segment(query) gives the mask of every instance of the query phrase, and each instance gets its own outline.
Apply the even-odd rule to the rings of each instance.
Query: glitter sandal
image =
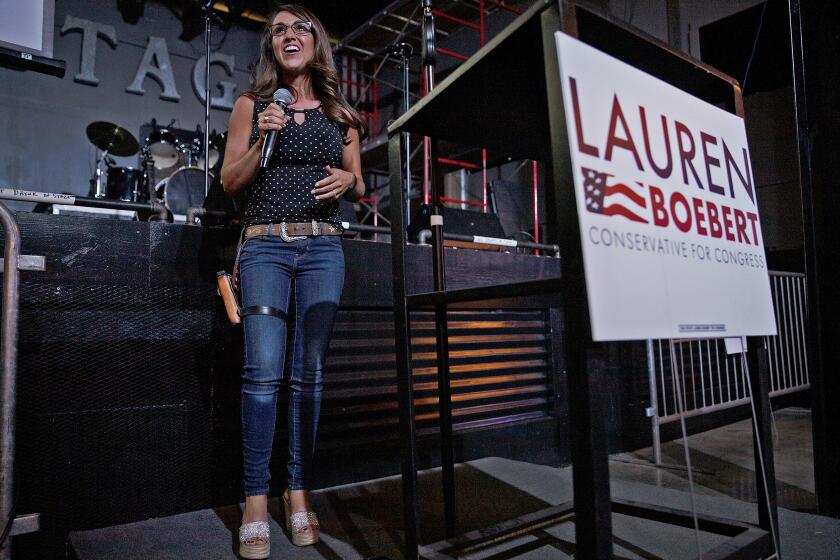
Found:
[[[288,490],[283,494],[283,498],[286,521],[286,528],[290,535],[292,543],[297,546],[305,546],[314,544],[318,542],[320,537],[320,528],[317,516],[314,511],[306,511],[292,512]]]
[[[256,521],[244,524],[239,529],[239,540],[240,544],[239,553],[243,559],[252,560],[263,560],[268,558],[270,554],[270,536],[269,523],[266,521]]]

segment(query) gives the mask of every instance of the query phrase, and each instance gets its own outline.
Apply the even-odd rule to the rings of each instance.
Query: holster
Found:
[[[223,270],[217,272],[217,280],[218,292],[222,299],[230,322],[235,325],[241,323],[242,316],[251,315],[265,315],[285,319],[287,314],[279,309],[269,306],[258,305],[242,308],[239,299],[240,289],[239,266],[240,255],[243,244],[247,241],[244,237],[244,229],[237,250],[232,275]]]
[[[217,271],[217,282],[219,295],[221,296],[229,319],[232,324],[237,324],[241,322],[240,311],[240,304],[238,300],[237,294],[234,289],[231,275],[224,271]]]
[[[239,263],[241,250],[245,241],[243,227],[237,246],[233,269],[232,273],[230,274],[223,270],[217,272],[217,280],[218,292],[222,299],[230,322],[235,325],[241,323],[241,308],[239,296]]]

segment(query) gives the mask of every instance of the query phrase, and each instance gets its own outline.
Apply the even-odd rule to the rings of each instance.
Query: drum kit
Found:
[[[205,157],[201,132],[197,131],[190,141],[182,141],[174,129],[154,126],[152,132],[146,137],[142,146],[128,130],[110,122],[99,121],[89,124],[86,130],[87,138],[100,152],[96,159],[94,175],[91,179],[91,196],[117,201],[136,202],[149,202],[154,200],[163,204],[175,215],[185,215],[190,207],[201,206],[205,200]],[[226,141],[226,132],[211,135],[206,157],[208,169],[213,169],[223,154]],[[140,153],[138,167],[117,166],[110,156],[128,157]]]

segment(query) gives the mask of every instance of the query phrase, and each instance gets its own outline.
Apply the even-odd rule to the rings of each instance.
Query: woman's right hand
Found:
[[[281,130],[287,123],[289,118],[285,113],[282,107],[276,103],[271,102],[264,111],[258,114],[258,120],[259,138],[260,142],[264,141],[266,133],[270,130]]]
[[[251,145],[250,140],[253,130],[253,122],[255,102],[252,98],[243,95],[236,100],[230,119],[224,161],[221,172],[223,188],[229,195],[234,196],[247,185],[253,182],[259,170],[261,150],[266,134],[269,130],[281,130],[289,120],[282,107],[274,103],[268,106],[264,111],[257,114],[259,139],[256,144]]]

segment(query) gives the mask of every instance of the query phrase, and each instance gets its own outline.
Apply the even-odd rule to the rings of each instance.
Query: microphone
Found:
[[[268,131],[261,151],[260,168],[266,168],[271,157],[274,151],[279,131],[274,129]],[[286,88],[278,88],[273,94],[273,101],[284,109],[292,102],[292,95]]]

